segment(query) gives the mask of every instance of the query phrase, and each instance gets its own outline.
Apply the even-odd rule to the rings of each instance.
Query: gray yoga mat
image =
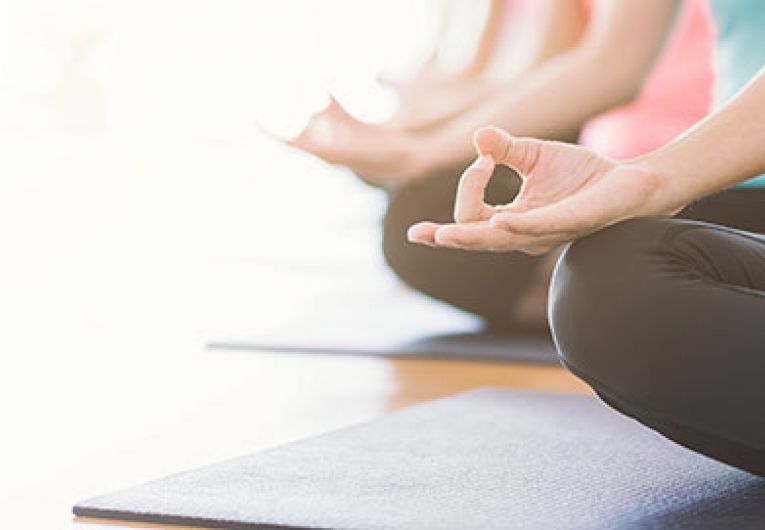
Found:
[[[535,337],[484,329],[481,319],[432,300],[416,293],[386,284],[360,287],[341,284],[336,290],[330,290],[311,300],[300,300],[293,305],[290,316],[281,325],[232,338],[216,339],[207,344],[209,349],[322,354],[332,354],[482,360],[547,364],[557,364],[558,360],[552,340],[542,331]]]
[[[718,529],[723,528],[752,529],[765,527],[765,480],[684,449],[608,408],[593,397],[546,394],[496,389],[484,389],[412,407],[364,424],[165,478],[145,485],[83,501],[73,508],[75,515],[223,528],[356,529],[360,530],[519,529],[614,529],[627,528]]]

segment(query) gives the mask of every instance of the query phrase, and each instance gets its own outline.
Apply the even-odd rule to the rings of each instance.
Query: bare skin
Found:
[[[399,100],[399,107],[395,115],[388,121],[375,127],[394,133],[415,133],[426,134],[447,123],[492,93],[497,87],[498,82],[479,75],[469,74],[457,75],[450,75],[439,70],[433,58],[416,77],[400,85],[387,80],[380,81],[383,85],[393,89],[397,93]]]
[[[496,83],[485,77],[486,71],[498,53],[499,40],[502,30],[502,25],[507,6],[505,0],[492,0],[483,30],[480,36],[472,59],[461,71],[450,73],[440,68],[436,51],[413,77],[402,82],[381,78],[380,83],[396,91],[399,98],[399,110],[383,127],[394,130],[418,132],[437,127],[467,109],[489,93]],[[447,21],[445,16],[442,26],[441,37],[447,32]]]
[[[691,201],[765,172],[765,130],[762,126],[761,118],[765,103],[765,75],[761,72],[739,95],[717,112],[665,147],[631,161],[616,161],[588,149],[563,143],[513,137],[505,131],[490,127],[479,130],[474,137],[479,156],[462,177],[456,202],[454,223],[444,224],[424,222],[413,225],[408,234],[410,241],[427,245],[483,251],[520,251],[532,254],[543,254],[573,240],[624,220],[645,217],[667,217],[675,214]],[[521,191],[513,203],[493,207],[484,202],[483,194],[495,165],[495,161],[515,168],[524,179]]]
[[[605,218],[614,223],[627,218],[627,214],[647,199],[655,190],[654,175],[637,166],[628,165],[598,154],[584,147],[569,144],[514,137],[499,129],[490,127],[477,131],[475,142],[479,156],[461,179],[456,202],[454,224],[420,223],[410,228],[409,237],[414,242],[462,249],[499,251],[518,250],[534,255],[543,254],[570,240],[567,227],[574,225],[581,236],[602,227]],[[520,192],[513,202],[507,205],[491,206],[484,201],[484,192],[497,163],[510,166],[522,176],[523,182]]]
[[[391,124],[375,125],[359,121],[348,113],[335,101],[312,118],[303,132],[288,144],[320,157],[330,163],[349,167],[366,181],[379,185],[402,184],[443,169],[450,169],[468,162],[472,155],[470,136],[475,128],[486,122],[486,116],[512,115],[521,125],[523,113],[532,113],[537,106],[555,106],[555,94],[533,104],[522,100],[507,106],[516,99],[518,81],[492,82],[472,71],[484,69],[491,51],[489,44],[479,47],[478,67],[454,77],[446,77],[438,71],[434,61],[429,62],[414,82],[398,86],[402,97],[402,108]],[[565,54],[582,41],[583,15],[580,0],[546,0],[535,3],[541,38],[535,45],[536,55],[528,67],[533,71]],[[593,83],[618,89],[622,84],[590,74]],[[560,91],[559,100],[567,105],[574,105],[569,91]],[[578,127],[582,120],[575,117],[565,131]],[[577,64],[585,62],[584,53],[576,58]],[[619,15],[623,18],[632,18],[630,11]],[[529,82],[533,85],[537,74],[530,76]],[[449,153],[444,157],[444,145]]]
[[[481,87],[482,97],[469,104],[470,97],[450,96],[452,89],[459,88],[469,95],[469,83],[462,86],[455,81],[444,86],[443,92],[426,88],[439,77],[431,64],[423,75],[420,92],[414,91],[410,103],[421,98],[445,109],[449,96],[454,106],[462,109],[436,125],[421,129],[371,125],[355,119],[335,102],[314,117],[306,129],[292,144],[332,163],[349,167],[364,180],[376,185],[392,187],[465,164],[473,156],[469,138],[473,130],[490,121],[498,122],[516,134],[567,137],[590,117],[630,100],[636,94],[656,55],[671,21],[676,4],[675,0],[648,2],[641,0],[611,0],[604,2],[582,36],[581,2],[574,0],[551,0],[534,4],[543,12],[540,53],[533,70],[522,78],[494,87]],[[515,306],[517,320],[531,325],[545,323],[548,280],[556,259],[549,257]],[[526,187],[527,201],[536,201],[533,190]],[[538,253],[550,250],[546,247],[529,250]]]
[[[487,72],[494,63],[501,59],[500,38],[503,31],[507,6],[506,0],[492,0],[486,23],[471,62],[461,71],[454,74],[445,73],[439,68],[436,56],[432,57],[414,78],[402,84],[384,82],[397,91],[400,99],[400,108],[396,114],[384,127],[402,131],[431,133],[468,111],[483,100],[495,98],[498,91],[505,90],[508,83],[489,76]],[[585,4],[580,0],[535,0],[531,10],[519,23],[533,27],[535,31],[524,34],[525,39],[515,38],[512,44],[525,52],[512,58],[519,62],[517,69],[508,79],[514,80],[524,73],[533,70],[549,60],[569,50],[579,42],[587,25]]]

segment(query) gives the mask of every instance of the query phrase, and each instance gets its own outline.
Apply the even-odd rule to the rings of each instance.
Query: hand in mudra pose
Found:
[[[513,137],[498,128],[489,127],[478,130],[474,138],[479,157],[462,176],[455,204],[455,224],[423,222],[411,226],[408,235],[410,241],[428,245],[484,251],[507,251],[518,250],[531,254],[543,254],[567,242],[628,218],[669,215],[678,209],[666,195],[660,175],[636,165],[613,160],[583,147],[564,143]],[[496,164],[504,164],[516,170],[523,180],[520,192],[511,204],[497,206],[489,205],[484,200],[484,192]]]
[[[373,185],[384,185],[390,182],[403,182],[415,179],[418,169],[412,162],[409,134],[358,120],[345,110],[336,99],[332,98],[328,106],[313,116],[297,137],[286,142],[290,146],[312,154],[331,164],[348,167],[364,180]]]

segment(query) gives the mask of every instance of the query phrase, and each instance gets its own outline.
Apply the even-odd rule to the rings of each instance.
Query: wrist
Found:
[[[627,166],[632,168],[643,181],[643,189],[645,189],[645,196],[640,209],[639,217],[671,217],[680,212],[687,204],[689,200],[678,187],[678,181],[667,169],[656,163],[648,157],[642,157],[628,162]]]

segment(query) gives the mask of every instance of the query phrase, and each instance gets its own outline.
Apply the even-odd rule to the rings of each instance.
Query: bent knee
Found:
[[[564,252],[553,275],[549,299],[549,315],[551,328],[563,364],[582,378],[609,383],[623,387],[641,379],[643,375],[651,370],[651,359],[642,353],[647,341],[646,314],[651,312],[656,252],[670,221],[656,220],[634,220],[615,225],[573,243]]]

